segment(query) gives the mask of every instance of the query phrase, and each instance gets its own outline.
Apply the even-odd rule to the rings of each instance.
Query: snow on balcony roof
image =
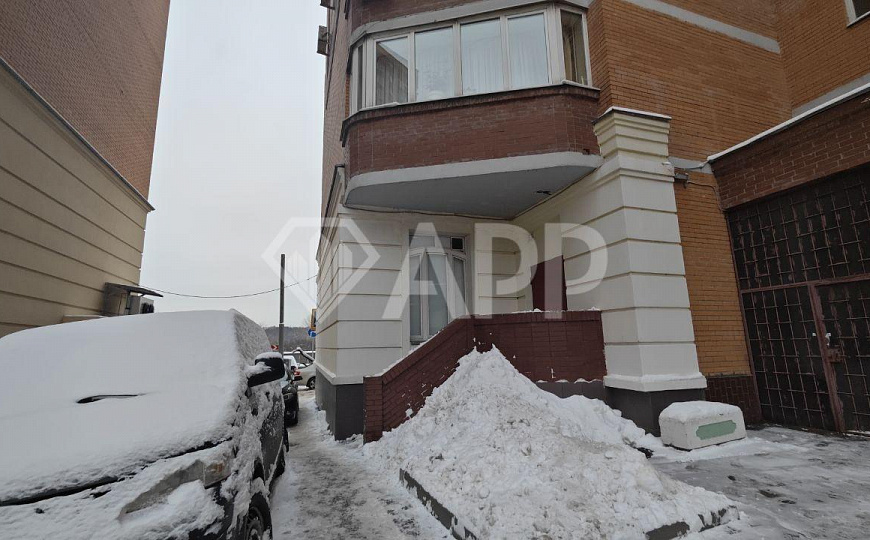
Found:
[[[870,83],[868,83],[809,110],[759,134],[719,153],[709,156],[707,160],[709,163],[719,159],[731,153],[751,145],[763,139],[787,129],[811,117],[837,105],[869,91],[870,91]]]

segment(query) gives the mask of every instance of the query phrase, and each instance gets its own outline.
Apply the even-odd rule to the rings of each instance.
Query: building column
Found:
[[[601,308],[608,375],[604,379],[610,404],[647,431],[658,434],[658,415],[670,402],[703,399],[706,382],[698,366],[673,186],[673,170],[668,160],[669,117],[613,107],[597,120],[594,128],[604,160],[602,167],[580,183],[584,185],[572,212],[562,211],[562,220],[585,224],[597,230],[604,240],[608,267],[600,284],[570,282],[587,269],[596,249],[582,246],[565,252],[569,309]]]

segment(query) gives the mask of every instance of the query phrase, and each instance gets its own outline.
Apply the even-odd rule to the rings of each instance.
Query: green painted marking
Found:
[[[735,432],[737,426],[735,422],[731,420],[725,421],[699,426],[696,433],[699,439],[704,440],[728,435]]]

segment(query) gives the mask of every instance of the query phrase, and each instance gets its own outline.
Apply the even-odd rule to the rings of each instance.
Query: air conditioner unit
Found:
[[[148,289],[133,285],[110,283],[106,283],[104,289],[104,300],[103,315],[108,316],[118,316],[135,314],[150,313],[154,313],[153,299],[143,297],[146,295],[158,297],[163,297],[158,293]]]
[[[317,53],[326,56],[328,55],[328,47],[329,33],[327,27],[323,26],[319,26],[318,33],[317,49]]]
[[[153,299],[140,296],[131,296],[129,312],[129,315],[154,313],[154,303]]]

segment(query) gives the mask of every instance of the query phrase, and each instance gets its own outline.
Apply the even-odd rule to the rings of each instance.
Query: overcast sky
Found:
[[[313,250],[316,246],[316,228],[309,225],[305,231],[294,224],[319,217],[325,57],[316,54],[317,26],[326,23],[326,10],[313,0],[258,0],[250,3],[233,0],[178,0],[171,3],[149,200],[157,209],[148,216],[141,285],[191,295],[222,296],[252,293],[278,287],[278,275],[262,257],[282,229],[294,232],[275,251],[288,253],[288,284],[316,273]],[[235,308],[263,325],[278,323],[278,292],[252,298],[220,300],[167,296],[156,300],[157,311]],[[297,327],[314,305],[315,289],[313,279],[287,293],[286,323]]]

